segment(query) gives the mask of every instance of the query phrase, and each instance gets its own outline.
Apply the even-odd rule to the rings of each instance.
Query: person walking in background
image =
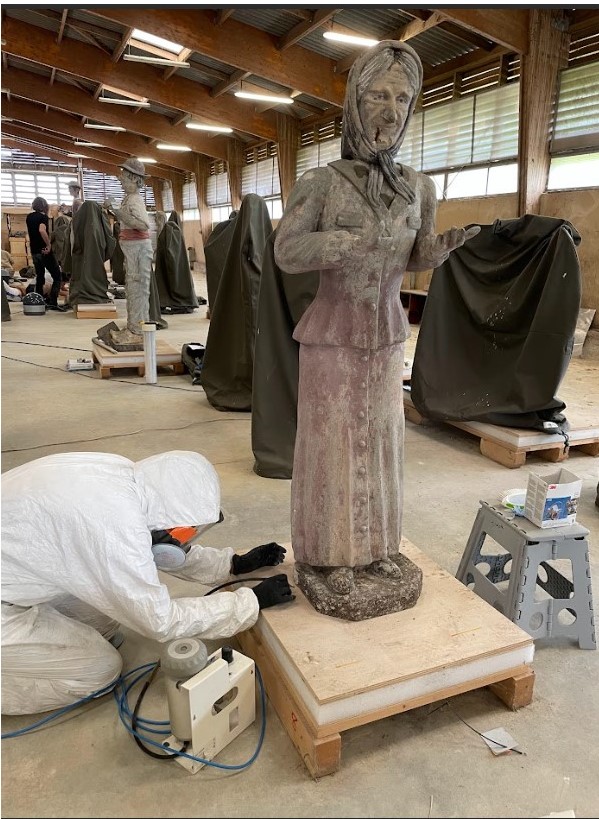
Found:
[[[60,291],[62,276],[60,267],[52,251],[49,232],[48,205],[47,201],[41,197],[36,197],[32,203],[32,213],[27,215],[26,222],[29,238],[29,244],[36,273],[35,291],[43,296],[46,268],[52,277],[53,281],[50,291],[46,299],[46,308],[57,311],[65,312],[66,308],[58,305],[58,296]]]

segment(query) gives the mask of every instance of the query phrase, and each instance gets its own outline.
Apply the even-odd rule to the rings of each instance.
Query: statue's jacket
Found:
[[[294,338],[302,344],[320,344],[375,349],[404,341],[409,335],[409,325],[400,301],[400,290],[405,269],[419,269],[410,264],[418,243],[419,232],[432,230],[436,205],[432,181],[406,166],[403,170],[415,191],[415,201],[410,205],[400,194],[393,197],[388,208],[384,201],[374,208],[367,199],[368,166],[360,161],[340,160],[326,167],[309,171],[296,183],[278,227],[275,256],[280,267],[288,273],[298,273],[313,270],[320,270],[320,284],[316,297],[295,328]],[[368,249],[340,262],[330,256],[328,247],[332,231],[345,231],[362,237]]]

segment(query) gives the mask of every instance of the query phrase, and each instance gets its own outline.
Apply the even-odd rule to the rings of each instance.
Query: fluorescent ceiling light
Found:
[[[79,153],[69,153],[68,152],[67,157],[74,158],[87,158],[87,156]]]
[[[87,147],[92,148],[99,147],[103,147],[102,144],[93,142],[88,142],[75,140],[73,144],[78,147]]]
[[[171,52],[177,55],[183,50],[183,46],[180,45],[165,39],[137,29],[134,29],[131,35],[132,38],[163,49]]]
[[[193,149],[187,146],[170,144],[162,143],[157,143],[155,147],[161,150],[167,150],[185,152],[189,152]]]
[[[147,55],[136,55],[125,53],[122,60],[142,63],[159,65],[182,68],[186,68],[190,67],[190,63],[185,61],[180,61],[159,57]]]
[[[136,107],[149,107],[151,102],[147,101],[139,101],[131,99],[122,99],[112,98],[100,96],[98,99],[99,102],[114,104],[124,105],[128,105]]]
[[[145,164],[156,164],[157,160],[153,158],[149,157],[137,157],[138,160]]]
[[[363,37],[339,33],[332,31],[327,31],[323,33],[323,37],[327,39],[347,44],[357,45],[369,47],[373,46],[379,43],[379,40]]]
[[[123,132],[127,130],[123,127],[119,126],[105,125],[88,123],[84,123],[84,128],[103,130],[118,132]]]
[[[240,98],[254,100],[279,103],[280,104],[291,104],[295,101],[290,97],[286,96],[282,96],[265,93],[257,93],[242,91],[235,92],[235,96]]]
[[[232,133],[233,129],[229,127],[225,126],[217,126],[202,124],[191,122],[187,122],[186,127],[193,130],[209,131],[213,132],[224,133]]]

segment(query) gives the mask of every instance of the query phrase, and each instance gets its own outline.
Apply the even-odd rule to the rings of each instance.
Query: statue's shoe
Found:
[[[327,584],[330,589],[338,594],[348,594],[354,590],[355,584],[353,570],[351,567],[333,567],[335,568],[325,570],[325,579]]]
[[[375,560],[366,568],[367,572],[373,575],[386,578],[401,578],[402,574],[401,570],[396,563],[389,559]]]

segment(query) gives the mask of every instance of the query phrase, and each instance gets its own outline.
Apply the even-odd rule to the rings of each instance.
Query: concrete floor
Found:
[[[343,733],[341,770],[336,774],[313,782],[270,705],[267,710],[267,732],[261,752],[253,766],[237,774],[207,768],[193,777],[175,763],[162,763],[142,754],[121,725],[111,697],[90,705],[77,715],[32,734],[2,742],[2,817],[342,817],[536,817],[573,808],[577,817],[599,816],[599,723],[598,652],[580,650],[571,640],[538,641],[535,648],[535,695],[530,706],[512,713],[486,688],[452,698],[442,709],[437,703]],[[205,454],[215,465],[221,479],[225,522],[205,536],[205,544],[245,549],[268,541],[289,542],[289,481],[262,479],[253,472],[249,413],[217,413],[188,376],[161,376],[156,387],[129,373],[103,381],[94,373],[65,373],[66,359],[87,353],[98,322],[76,320],[72,313],[28,317],[13,303],[13,321],[2,324],[2,471],[56,451],[111,451],[135,460],[168,449],[193,449]],[[509,470],[480,455],[478,439],[447,425],[414,426],[408,422],[406,438],[405,535],[446,570],[455,573],[482,497],[495,501],[508,489],[526,486],[528,471],[549,472],[551,465],[532,454],[520,470]],[[578,521],[590,529],[592,572],[599,578],[599,509],[594,505],[599,460],[573,451],[567,465],[584,480]],[[204,307],[190,315],[169,317],[169,328],[158,335],[179,349],[184,342],[205,341],[208,329]],[[518,740],[525,754],[494,757],[480,738],[459,717],[480,732],[503,726]],[[159,646],[128,631],[122,649],[125,670],[157,657]],[[260,729],[257,721],[218,757],[222,763],[237,764],[251,757]],[[160,677],[144,702],[144,714],[162,720],[168,715]],[[599,359],[572,362],[570,370],[599,380]],[[36,717],[3,718],[3,732],[30,724]],[[189,594],[189,583],[168,580],[174,595]],[[198,293],[205,293],[205,280],[198,276]],[[125,317],[125,302],[119,301],[119,321]]]

